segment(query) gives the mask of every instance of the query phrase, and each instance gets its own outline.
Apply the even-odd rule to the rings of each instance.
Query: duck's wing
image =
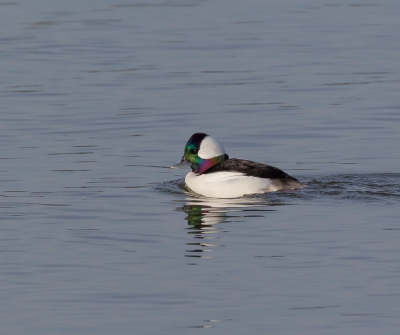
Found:
[[[211,168],[204,172],[205,174],[226,171],[243,173],[244,175],[249,176],[261,178],[280,179],[296,179],[292,177],[283,171],[278,168],[268,165],[246,160],[232,158],[211,167]]]

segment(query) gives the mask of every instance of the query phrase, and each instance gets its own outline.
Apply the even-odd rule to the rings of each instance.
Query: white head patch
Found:
[[[202,141],[200,147],[200,151],[199,149],[198,155],[200,158],[207,159],[219,156],[225,154],[224,148],[223,147],[221,143],[216,139],[210,136],[206,136]]]

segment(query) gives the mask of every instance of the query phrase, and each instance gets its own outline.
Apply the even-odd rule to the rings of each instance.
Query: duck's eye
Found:
[[[193,149],[190,151],[194,154],[197,154],[198,153],[198,149]]]

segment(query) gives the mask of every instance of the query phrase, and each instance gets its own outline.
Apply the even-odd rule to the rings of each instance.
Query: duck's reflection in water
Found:
[[[247,217],[264,217],[263,212],[275,210],[268,206],[278,205],[275,203],[270,203],[263,199],[248,199],[244,198],[234,199],[212,199],[190,198],[188,196],[183,207],[178,207],[177,210],[187,213],[186,219],[188,223],[188,234],[197,241],[186,242],[187,247],[185,257],[200,258],[214,258],[212,252],[218,247],[224,246],[216,241],[221,239],[220,233],[227,232],[225,225],[217,225],[222,223],[246,221]],[[194,265],[196,263],[189,263]]]

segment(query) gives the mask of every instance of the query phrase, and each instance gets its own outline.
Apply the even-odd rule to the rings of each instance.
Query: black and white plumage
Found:
[[[231,158],[226,154],[220,142],[214,138],[204,133],[195,133],[187,142],[182,159],[179,163],[170,167],[173,168],[179,168],[185,166],[190,166],[192,170],[185,178],[185,182],[188,188],[194,192],[207,197],[224,198],[234,198],[249,194],[257,194],[274,191],[300,188],[304,186],[296,179],[278,168],[264,164],[246,160]]]

